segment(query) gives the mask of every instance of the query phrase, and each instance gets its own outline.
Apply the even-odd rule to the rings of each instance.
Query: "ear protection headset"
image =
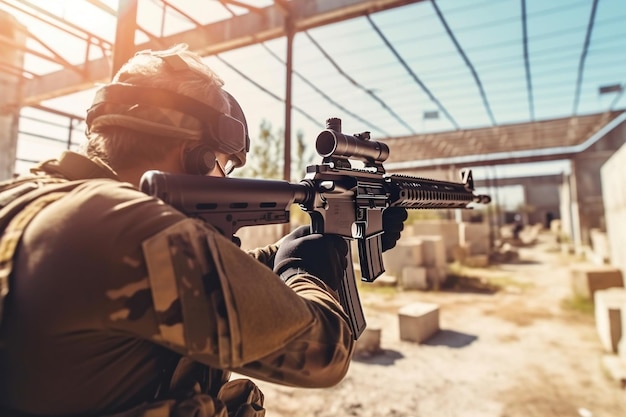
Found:
[[[114,113],[125,118],[124,126],[132,129],[157,135],[167,136],[154,122],[144,120],[125,113],[137,106],[149,106],[173,110],[193,117],[201,123],[202,131],[199,143],[186,152],[183,162],[185,170],[190,174],[206,175],[215,168],[215,151],[235,156],[238,160],[236,166],[244,165],[246,154],[249,150],[250,144],[246,119],[240,106],[233,96],[225,91],[231,110],[231,115],[224,114],[206,103],[166,89],[141,86],[119,82],[115,82],[102,87],[96,94],[94,101],[86,116],[87,131],[94,130],[94,122],[100,117]],[[189,68],[184,59],[178,55],[161,56],[175,70]],[[111,105],[121,105],[125,111],[118,106],[113,110]]]
[[[183,162],[185,171],[191,174],[206,175],[215,168],[216,158],[214,151],[215,148],[204,143],[200,143],[190,149],[185,153]],[[228,137],[235,138],[241,136],[237,125],[227,126],[235,121],[239,122],[244,128],[243,132],[245,144],[243,149],[236,150],[233,152],[228,152],[221,146],[218,150],[222,152],[234,154],[243,150],[249,152],[250,140],[247,131],[248,131],[247,124],[243,111],[238,103],[231,94],[223,90],[227,97],[230,104],[231,112],[231,116],[220,114],[231,120],[226,121],[221,120],[222,125],[219,130]]]

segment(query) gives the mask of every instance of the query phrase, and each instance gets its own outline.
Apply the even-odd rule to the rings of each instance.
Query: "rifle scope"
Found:
[[[326,125],[327,128],[320,133],[316,140],[316,149],[319,155],[324,157],[361,158],[365,161],[376,162],[383,162],[389,157],[389,147],[383,143],[369,139],[369,132],[358,134],[353,136],[341,133],[341,120],[337,118],[332,118],[327,120]]]

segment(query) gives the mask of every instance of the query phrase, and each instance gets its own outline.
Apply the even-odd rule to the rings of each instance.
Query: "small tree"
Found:
[[[271,179],[283,179],[284,153],[284,131],[280,128],[274,133],[270,122],[263,120],[260,127],[260,133],[258,139],[251,141],[251,148],[248,155],[246,165],[241,169],[235,171],[237,177],[241,177]],[[300,181],[304,176],[306,165],[310,164],[312,159],[304,139],[304,135],[302,131],[298,131],[295,142],[295,146],[292,150],[291,173],[291,181],[294,182]]]
[[[280,130],[275,135],[272,131],[272,124],[264,119],[261,123],[259,136],[257,140],[251,140],[250,150],[247,157],[247,164],[241,169],[235,171],[238,177],[258,178],[269,179],[281,179],[283,168],[283,136]]]
[[[309,152],[304,139],[304,135],[302,131],[298,131],[296,138],[296,142],[294,152],[291,153],[295,155],[292,161],[291,178],[292,181],[297,181],[301,180],[305,173],[306,166],[312,163],[312,156]]]

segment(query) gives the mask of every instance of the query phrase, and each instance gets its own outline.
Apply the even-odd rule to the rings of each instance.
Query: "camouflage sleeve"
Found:
[[[250,250],[247,251],[247,253],[258,261],[267,266],[268,268],[273,269],[275,256],[279,246],[275,243],[263,247]]]
[[[312,276],[296,275],[288,280],[287,285],[308,304],[315,316],[315,325],[309,327],[295,339],[286,344],[283,348],[233,371],[252,377],[289,385],[312,388],[329,387],[339,382],[347,371],[353,351],[353,337],[347,325],[347,319],[335,297],[331,296],[330,290],[324,290],[325,284]]]
[[[129,312],[117,310],[111,312],[111,326],[121,330],[130,331],[207,365],[282,384],[309,387],[324,387],[336,384],[346,373],[354,344],[343,311],[335,298],[317,284],[314,277],[298,276],[285,285],[273,271],[214,230],[199,221],[183,218],[144,240],[142,250],[147,277],[145,284],[150,293],[153,313],[130,319]],[[261,251],[261,258],[267,260],[265,252]]]

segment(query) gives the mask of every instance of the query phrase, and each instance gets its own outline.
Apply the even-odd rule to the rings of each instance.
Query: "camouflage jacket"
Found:
[[[42,205],[39,198],[24,209],[38,211],[24,228],[12,259],[12,267],[0,338],[0,407],[36,415],[94,415],[119,412],[167,396],[167,386],[181,357],[203,366],[203,373],[218,375],[208,381],[207,393],[216,393],[228,377],[228,371],[276,383],[304,387],[325,387],[335,385],[347,372],[354,344],[343,312],[335,296],[312,276],[296,275],[286,285],[270,270],[276,245],[246,253],[207,224],[187,217],[154,197],[147,196],[128,183],[122,183],[106,165],[67,151],[59,160],[44,162],[27,181],[39,181],[42,190],[54,186],[41,179],[68,184],[58,196]],[[5,229],[0,242],[8,237]]]

